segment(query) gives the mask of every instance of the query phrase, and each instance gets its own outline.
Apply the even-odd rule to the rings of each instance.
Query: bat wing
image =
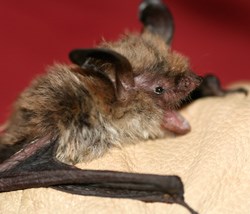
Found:
[[[147,202],[179,203],[189,209],[191,213],[196,213],[184,202],[184,188],[181,179],[177,176],[164,176],[148,174],[143,174],[129,173],[110,171],[88,170],[83,170],[70,165],[65,164],[57,160],[55,157],[58,141],[48,136],[47,136],[28,144],[22,149],[3,162],[0,166],[0,192],[6,192],[31,188],[46,187],[51,187],[63,191],[75,194],[93,196],[117,198],[126,198],[135,199]]]

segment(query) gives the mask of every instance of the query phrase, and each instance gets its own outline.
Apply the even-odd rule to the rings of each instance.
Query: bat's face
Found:
[[[177,109],[181,105],[182,101],[185,101],[190,93],[192,91],[200,84],[201,78],[189,71],[181,73],[177,73],[165,71],[160,74],[156,74],[144,73],[140,75],[135,78],[136,87],[141,90],[145,91],[154,101],[160,108],[172,110]]]
[[[157,75],[145,73],[138,76],[135,80],[136,86],[147,93],[149,97],[151,97],[152,102],[156,104],[163,112],[162,127],[167,130],[177,134],[184,134],[190,131],[190,126],[187,120],[184,118],[176,111],[183,101],[187,99],[191,91],[192,91],[201,83],[201,78],[189,71],[178,73],[171,71],[162,71],[162,73]]]
[[[187,58],[180,54],[174,51],[172,51],[162,38],[156,35],[150,33],[146,33],[141,35],[129,35],[114,43],[105,43],[100,46],[102,47],[114,50],[127,58],[132,67],[135,83],[135,89],[142,90],[150,94],[162,108],[174,108],[181,100],[186,98],[190,92],[196,88],[201,83],[201,78],[192,72]]]
[[[192,91],[201,83],[201,78],[192,72],[187,58],[171,50],[162,38],[156,35],[150,33],[146,33],[142,35],[129,35],[114,43],[104,43],[102,47],[114,50],[127,58],[132,67],[134,78],[134,86],[130,89],[133,91],[138,91],[142,94],[147,106],[151,106],[151,111],[156,115],[158,114],[162,119],[162,127],[167,130],[179,134],[186,134],[190,129],[188,122],[178,113],[176,111],[183,101],[187,99],[191,91]]]

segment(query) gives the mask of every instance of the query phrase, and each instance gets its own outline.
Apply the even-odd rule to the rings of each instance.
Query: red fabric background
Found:
[[[117,39],[124,30],[139,31],[141,26],[137,18],[137,6],[141,0],[127,0],[123,1],[111,0],[107,1],[93,0],[59,0],[45,0],[41,1],[27,0],[0,0],[0,64],[1,68],[0,89],[0,123],[6,119],[12,103],[18,95],[38,73],[44,72],[45,67],[55,61],[68,62],[67,54],[72,49],[78,47],[91,47],[100,41],[101,36],[110,40]],[[189,56],[194,70],[200,74],[212,72],[218,75],[224,84],[239,80],[250,80],[249,72],[250,62],[249,54],[250,46],[250,0],[188,0],[184,1],[178,0],[168,0],[167,2],[175,18],[176,27],[173,48]]]

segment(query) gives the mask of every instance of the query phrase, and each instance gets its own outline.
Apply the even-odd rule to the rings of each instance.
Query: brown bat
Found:
[[[36,187],[50,187],[76,194],[120,198],[128,198],[151,202],[178,203],[188,208],[192,214],[196,212],[184,202],[184,189],[181,180],[178,176],[164,176],[145,174],[135,174],[109,171],[81,170],[72,165],[100,157],[111,147],[150,139],[163,138],[170,134],[182,135],[190,131],[190,126],[187,120],[177,112],[179,108],[191,99],[191,92],[198,93],[198,97],[209,95],[223,95],[229,92],[220,88],[217,83],[211,86],[206,82],[213,82],[211,76],[206,78],[204,82],[209,86],[200,85],[202,78],[193,73],[189,65],[187,58],[171,50],[170,45],[173,34],[173,22],[171,13],[160,0],[144,0],[140,6],[140,19],[144,25],[143,33],[125,35],[119,40],[115,42],[103,42],[95,49],[79,49],[71,51],[70,58],[75,65],[53,65],[46,74],[38,78],[21,94],[14,107],[13,112],[0,136],[0,157],[3,162],[0,166],[0,192],[11,191]],[[246,93],[245,89],[237,89],[229,93],[237,91]]]

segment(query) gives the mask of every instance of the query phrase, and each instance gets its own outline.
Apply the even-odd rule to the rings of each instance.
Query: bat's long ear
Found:
[[[112,63],[110,64],[114,65],[115,71],[115,84],[117,99],[119,100],[126,99],[128,96],[128,90],[134,87],[134,78],[131,65],[127,58],[116,52],[108,49],[101,49],[95,48],[97,49],[76,49],[70,52],[69,57],[72,62],[78,65],[83,68],[92,65],[88,63],[90,58],[94,59],[101,60],[107,63]],[[99,72],[101,72],[105,73],[105,70],[99,70]]]
[[[170,45],[173,37],[174,31],[174,24],[172,15],[170,11],[164,3],[160,0],[143,0],[140,5],[139,8],[139,17],[141,22],[143,23],[144,27],[143,31],[149,31],[153,33],[161,36],[166,42],[166,43]]]

